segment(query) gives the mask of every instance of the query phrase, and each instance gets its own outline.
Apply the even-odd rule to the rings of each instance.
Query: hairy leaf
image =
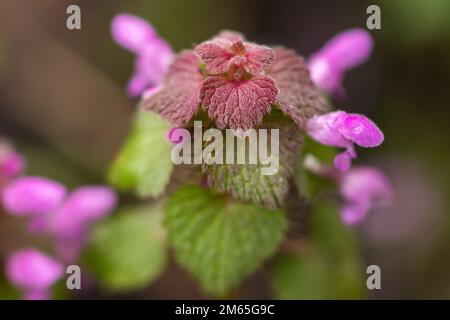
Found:
[[[214,119],[218,128],[222,129],[227,128],[247,130],[254,127],[260,123],[264,116],[271,110],[271,106],[275,101],[278,90],[274,82],[271,78],[265,76],[261,76],[248,80],[234,81],[218,76],[209,76],[203,83],[200,93],[200,100],[202,105],[208,112],[210,118]]]
[[[279,155],[274,152],[270,154],[273,155],[272,164],[278,163],[278,170],[273,174],[263,175],[262,168],[267,168],[268,164],[263,164],[258,160],[257,164],[250,164],[248,156],[245,164],[204,164],[202,168],[207,175],[209,185],[240,200],[250,201],[257,205],[260,205],[270,209],[282,208],[289,190],[289,183],[297,163],[302,138],[298,128],[272,123],[263,125],[265,129],[279,129]],[[244,138],[235,137],[236,140],[234,144],[235,156],[239,153],[245,154],[245,150],[249,150],[249,145]],[[268,138],[266,143],[258,137],[258,143],[268,145],[269,150],[271,138],[270,130],[268,130]],[[245,143],[237,143],[238,140]]]
[[[137,195],[142,197],[151,196],[157,196],[161,194],[169,181],[173,166],[171,159],[171,150],[172,146],[166,136],[170,127],[169,124],[158,115],[152,112],[138,112],[132,131],[127,141],[112,166],[109,173],[109,182],[121,190],[126,191],[133,190]]]
[[[191,186],[186,186],[181,188],[171,196],[167,204],[165,224],[167,228],[170,242],[174,248],[177,260],[198,280],[205,291],[211,294],[220,296],[225,294],[237,286],[242,279],[255,270],[269,257],[273,254],[283,237],[287,227],[283,211],[269,211],[251,204],[238,202],[207,189]]]
[[[271,48],[244,41],[240,39],[238,34],[228,32],[227,34],[222,34],[212,40],[201,43],[195,48],[195,52],[205,64],[206,71],[211,74],[218,74],[225,73],[235,66],[242,67],[249,73],[253,75],[258,75],[271,64],[274,58],[274,54]]]
[[[326,101],[315,86],[310,78],[308,70],[303,58],[295,53],[293,50],[281,48],[275,48],[275,59],[267,73],[271,77],[274,79],[279,91],[277,99],[280,109],[294,120],[300,128],[305,128],[306,122],[309,118],[317,114],[322,114],[328,110],[328,106]]]
[[[199,104],[199,93],[203,78],[199,65],[199,61],[192,51],[186,50],[177,56],[175,60],[170,67],[163,84],[159,91],[152,95],[141,103],[140,107],[146,110],[150,110],[159,114],[173,125],[177,125],[181,126],[187,124],[197,111]]]

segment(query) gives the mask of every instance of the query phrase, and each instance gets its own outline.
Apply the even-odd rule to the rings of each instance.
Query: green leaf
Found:
[[[307,249],[301,254],[283,256],[276,264],[273,275],[273,287],[277,297],[283,299],[355,299],[364,297],[364,291],[365,281],[358,251],[353,233],[340,220],[336,205],[329,202],[317,203],[312,216],[311,237],[311,243],[307,243]]]
[[[284,207],[285,199],[289,191],[289,185],[290,179],[293,175],[297,160],[302,139],[300,132],[297,128],[290,126],[273,124],[263,126],[266,129],[279,129],[279,154],[272,153],[273,158],[271,163],[278,163],[279,168],[275,174],[263,175],[261,171],[262,167],[268,167],[259,162],[259,158],[257,164],[249,164],[248,158],[246,158],[246,164],[213,164],[209,165],[205,164],[202,166],[203,172],[207,173],[209,185],[224,193],[228,193],[238,200],[250,201],[257,205],[263,206],[269,209],[273,210]],[[242,138],[235,137],[236,141],[242,141],[245,143],[234,143],[234,151],[235,157],[240,152],[245,154],[249,152],[249,143]],[[258,144],[265,143],[270,149],[271,139],[271,135],[269,130],[267,142],[258,140]]]
[[[337,152],[335,147],[327,146],[319,143],[313,140],[306,135],[304,141],[304,146],[302,150],[302,155],[306,155],[310,154],[322,162],[331,165],[337,153]]]
[[[205,291],[210,294],[221,296],[237,286],[243,278],[257,269],[268,258],[272,255],[283,238],[288,225],[283,211],[270,211],[266,209],[257,207],[252,204],[239,202],[211,190],[193,186],[186,186],[181,188],[172,195],[167,203],[165,224],[167,228],[170,242],[174,248],[177,260],[198,280]]]
[[[328,283],[329,279],[327,266],[324,260],[315,255],[309,255],[304,257],[300,257],[292,255],[288,255],[280,258],[275,265],[273,280],[273,287],[278,299],[323,299],[327,298],[327,286],[332,285]]]
[[[91,243],[84,256],[86,263],[104,288],[115,291],[128,291],[144,287],[160,275],[166,265],[166,242],[165,231],[161,224],[163,211],[161,204],[150,207],[136,207],[124,208],[115,215],[95,227]]]
[[[158,114],[147,111],[145,112],[138,112],[134,124],[132,131],[126,143],[111,167],[108,178],[111,184],[123,191],[128,191],[133,190],[138,196],[142,197],[151,196],[155,197],[161,194],[164,190],[170,179],[173,167],[171,159],[171,150],[172,146],[166,136],[170,127],[169,123],[162,119]]]
[[[322,201],[314,204],[314,209],[311,216],[311,240],[314,245],[318,246],[320,250],[326,252],[327,254],[337,258],[341,256],[357,254],[358,249],[354,232],[355,231],[342,223],[339,211],[339,207],[334,201]]]

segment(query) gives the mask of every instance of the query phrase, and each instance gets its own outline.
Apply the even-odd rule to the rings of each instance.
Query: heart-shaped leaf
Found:
[[[167,203],[165,224],[168,230],[169,239],[175,251],[177,260],[196,278],[207,293],[220,296],[225,294],[238,285],[241,280],[259,267],[266,259],[272,255],[283,238],[287,225],[284,213],[280,211],[270,211],[252,204],[239,202],[211,190],[193,186],[186,186],[181,188],[172,195]]]

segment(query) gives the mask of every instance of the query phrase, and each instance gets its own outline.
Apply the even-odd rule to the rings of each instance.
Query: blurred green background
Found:
[[[3,0],[0,4],[0,135],[8,136],[25,156],[28,162],[27,173],[51,177],[72,186],[90,183],[103,183],[105,171],[127,134],[136,101],[126,97],[124,88],[133,68],[133,56],[112,42],[109,30],[110,21],[114,14],[121,12],[137,14],[149,20],[177,51],[207,39],[222,29],[233,29],[242,32],[251,40],[266,44],[283,44],[306,56],[318,49],[334,34],[348,28],[365,27],[367,5],[374,4],[380,5],[382,29],[371,32],[375,40],[375,50],[369,62],[346,74],[344,85],[347,91],[347,99],[336,102],[335,108],[364,113],[376,121],[387,137],[379,149],[362,151],[357,163],[369,163],[381,167],[391,178],[397,192],[397,202],[391,209],[373,213],[358,230],[359,242],[365,265],[376,264],[382,268],[382,289],[370,292],[372,298],[450,298],[450,222],[449,218],[450,180],[450,0],[335,1],[205,0],[68,1],[64,0]],[[167,271],[151,286],[130,296],[139,298],[198,298],[202,296],[190,278],[172,262]],[[0,212],[0,265],[17,248],[46,241],[30,237],[20,221]],[[250,279],[243,296],[249,298],[273,297],[261,280],[265,274],[256,274]],[[79,4],[82,14],[82,29],[71,31],[65,28],[66,9],[69,4]],[[80,295],[85,298],[105,296],[95,288]]]

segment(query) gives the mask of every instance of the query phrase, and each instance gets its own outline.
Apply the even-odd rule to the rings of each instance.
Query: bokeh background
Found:
[[[391,209],[373,213],[358,230],[360,248],[366,264],[378,264],[382,270],[382,290],[372,291],[371,298],[450,298],[450,124],[450,2],[446,0],[325,1],[271,0],[136,0],[130,1],[2,0],[0,4],[0,134],[10,138],[27,160],[27,173],[45,176],[61,181],[70,186],[93,183],[104,183],[105,171],[127,134],[136,102],[126,96],[124,88],[133,67],[133,56],[113,43],[109,29],[112,16],[120,12],[134,13],[148,19],[176,50],[189,47],[210,37],[222,29],[234,29],[246,34],[248,38],[260,43],[285,45],[306,56],[318,49],[335,33],[351,27],[365,27],[367,5],[374,4],[380,5],[382,29],[371,32],[375,40],[375,50],[369,62],[347,73],[345,80],[346,98],[336,103],[336,107],[349,111],[364,113],[376,121],[387,137],[380,148],[362,151],[358,162],[378,165],[390,176],[397,192],[397,202]],[[195,284],[180,268],[171,263],[167,271],[150,287],[124,297],[132,298],[203,298]],[[11,252],[24,246],[45,244],[45,239],[30,237],[20,220],[0,211],[0,266]],[[242,296],[249,298],[271,298],[270,292],[261,284],[263,275],[256,274],[249,281],[248,291]],[[82,30],[66,30],[66,7],[71,4],[79,4],[82,14]],[[73,296],[84,298],[110,297],[94,287]],[[0,280],[0,288],[5,287],[4,280]]]

